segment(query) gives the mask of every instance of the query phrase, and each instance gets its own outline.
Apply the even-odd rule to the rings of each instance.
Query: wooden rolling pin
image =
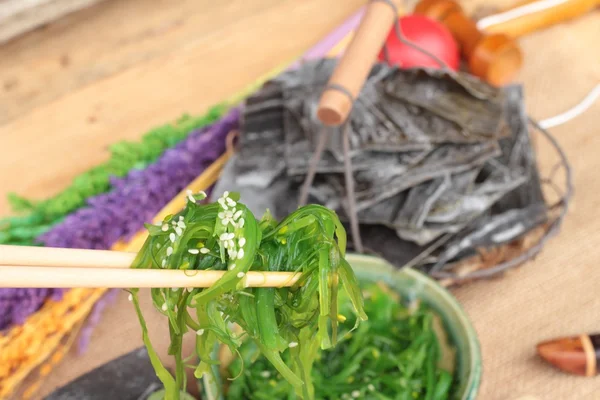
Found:
[[[396,11],[400,12],[400,0],[389,0],[398,10],[385,1],[372,0],[368,6],[357,30],[335,69],[320,99],[317,111],[318,118],[325,126],[339,126],[346,120],[352,108],[354,101],[359,94],[395,21],[398,17]]]
[[[533,1],[529,0],[499,14],[486,17],[477,23],[467,16],[455,0],[421,0],[415,8],[415,13],[424,15],[442,22],[451,32],[457,41],[472,73],[493,85],[499,86],[509,83],[514,77],[521,67],[523,59],[522,53],[515,39],[523,35],[584,14],[597,6],[600,0],[543,0]]]

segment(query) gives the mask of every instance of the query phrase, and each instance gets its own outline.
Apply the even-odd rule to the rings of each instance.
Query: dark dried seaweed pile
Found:
[[[363,243],[367,249],[383,256],[398,266],[410,264],[429,272],[438,272],[448,265],[475,254],[477,250],[497,247],[522,237],[546,221],[547,211],[529,135],[521,86],[496,89],[466,74],[452,75],[440,70],[409,69],[403,70],[378,64],[373,69],[355,105],[348,123],[355,188],[355,196]],[[280,75],[247,100],[242,119],[239,151],[226,168],[218,184],[218,190],[240,191],[255,212],[269,208],[277,218],[286,215],[296,209],[299,193],[319,134],[329,138],[308,200],[336,210],[343,221],[348,219],[343,169],[343,156],[340,130],[323,127],[316,118],[317,101],[336,63],[331,60],[319,60]]]

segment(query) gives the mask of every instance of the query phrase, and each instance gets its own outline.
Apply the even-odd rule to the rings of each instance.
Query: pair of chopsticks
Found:
[[[175,270],[145,269],[130,269],[131,265],[137,253],[102,250],[93,250],[1,245],[0,250],[0,288],[187,288],[196,287],[203,288],[210,287],[224,275],[225,271]],[[270,272],[250,271],[242,277],[245,287],[279,287],[292,286],[298,279],[300,274],[289,272]]]

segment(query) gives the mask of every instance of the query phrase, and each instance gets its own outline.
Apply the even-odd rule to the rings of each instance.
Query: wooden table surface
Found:
[[[152,127],[174,120],[184,112],[198,113],[244,87],[265,72],[307,49],[363,4],[365,0],[253,0],[178,0],[109,0],[0,46],[0,176],[3,194],[12,191],[42,199],[64,188],[74,176],[108,158],[107,145],[123,139],[135,140]],[[552,130],[569,155],[574,171],[576,194],[561,234],[552,240],[537,260],[502,278],[452,289],[471,317],[480,337],[484,360],[484,374],[480,398],[486,400],[527,398],[536,399],[599,399],[600,379],[586,379],[562,375],[535,358],[534,343],[554,336],[600,331],[600,177],[600,102],[577,119]],[[600,11],[575,20],[534,34],[520,40],[527,59],[518,80],[524,84],[528,111],[538,120],[561,112],[580,101],[600,79]],[[67,381],[141,344],[140,332],[131,306],[123,294],[106,315],[94,335],[89,351],[83,356],[72,355],[52,374],[40,396]],[[0,199],[0,216],[10,214],[4,195]],[[470,13],[482,0],[467,0],[463,5]],[[492,3],[506,6],[507,0]],[[165,338],[156,333],[159,344]]]

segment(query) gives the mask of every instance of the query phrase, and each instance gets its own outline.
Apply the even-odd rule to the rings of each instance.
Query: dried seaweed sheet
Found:
[[[458,199],[457,206],[452,211],[451,218],[445,217],[443,222],[433,222],[427,221],[424,225],[419,228],[405,228],[399,227],[396,231],[399,237],[423,245],[429,243],[445,233],[458,233],[474,220],[485,213],[496,202],[502,197],[527,181],[525,177],[518,177],[510,180],[491,182],[489,180],[482,184],[477,186],[472,192],[465,194]]]
[[[239,150],[239,156],[235,164],[235,168],[239,181],[265,188],[273,182],[275,178],[285,171],[284,144],[283,117],[283,104],[280,91],[275,84],[267,84],[263,89],[246,101],[246,106],[242,118],[242,129],[243,133],[240,137]]]
[[[369,76],[354,107],[348,123],[349,129],[350,153],[355,170],[365,170],[371,165],[384,165],[392,156],[384,153],[414,152],[414,158],[418,158],[436,144],[447,143],[463,144],[485,141],[495,136],[507,135],[506,131],[489,132],[485,135],[478,135],[450,120],[439,115],[444,113],[434,107],[433,110],[403,101],[394,100],[384,90],[385,85],[410,72],[377,64]],[[318,172],[340,172],[343,167],[343,158],[341,136],[338,132],[324,129],[316,117],[316,108],[318,100],[335,64],[335,60],[322,60],[305,64],[300,70],[286,73],[277,78],[283,92],[285,108],[286,156],[289,174],[305,174],[318,138],[323,133],[327,135],[326,151],[318,167]],[[482,101],[473,97],[471,101],[481,109],[488,108],[483,116],[492,115],[496,112],[495,103],[488,100]],[[458,85],[453,77],[446,74],[438,78],[448,81],[447,86]],[[488,88],[498,98],[497,89]],[[476,117],[469,123],[480,121],[481,117]],[[496,120],[503,121],[500,115]]]
[[[373,170],[355,172],[357,208],[359,211],[367,208],[402,191],[421,183],[439,176],[461,172],[478,166],[499,154],[499,148],[495,141],[470,145],[443,145],[431,151],[418,165],[403,173],[390,166],[383,170]],[[337,179],[344,179],[338,175]]]
[[[394,71],[394,76],[379,66],[373,83],[365,88],[353,113],[350,127],[353,162],[359,164],[354,173],[356,196],[363,242],[366,248],[380,254],[400,267],[418,257],[417,267],[427,270],[437,263],[454,262],[474,252],[474,245],[495,246],[525,234],[546,220],[546,208],[527,128],[521,88],[517,86],[507,87],[500,96],[496,91],[479,88],[477,81],[467,78],[467,83],[448,80],[430,72],[409,71],[403,83],[413,92],[410,85],[418,85],[425,95],[432,80],[441,79],[440,86],[472,97],[462,105],[477,101],[487,102],[490,111],[501,101],[506,103],[500,114],[504,122],[494,124],[494,118],[476,107],[477,112],[455,119],[478,128],[496,126],[497,132],[453,142],[456,137],[467,137],[458,130],[459,122],[447,120],[445,105],[433,112],[429,108],[400,99],[389,101],[378,93],[384,80],[403,75]],[[260,213],[268,208],[278,219],[294,210],[307,165],[315,145],[317,123],[314,114],[319,91],[316,83],[325,83],[332,69],[332,63],[321,61],[284,74],[266,86],[248,101],[242,126],[241,151],[232,158],[217,184],[216,191],[233,190],[241,192],[253,212]],[[332,135],[309,195],[309,201],[322,204],[337,211],[347,221],[346,191],[341,166],[339,135]],[[374,137],[366,134],[369,128],[384,133],[382,144],[405,143],[392,151],[373,150]],[[448,126],[456,127],[448,137],[437,134]],[[436,247],[425,257],[419,258],[433,243]],[[430,125],[419,125],[421,116]],[[428,146],[416,151],[421,141]],[[430,123],[436,118],[443,122],[439,125]],[[405,128],[413,123],[417,128]],[[415,134],[419,130],[432,132]],[[308,85],[306,79],[315,79]]]
[[[473,96],[469,88],[463,84],[464,80],[459,82],[455,77],[463,74],[459,73],[451,75],[444,71],[436,69],[399,69],[394,71],[393,75],[382,83],[384,92],[390,97],[401,100],[406,103],[417,105],[459,125],[467,135],[481,136],[485,138],[495,138],[503,129],[505,125],[504,104],[504,96],[502,90],[494,90],[482,82],[478,83],[478,89],[486,88],[487,96],[483,99]]]
[[[356,205],[359,215],[359,220],[364,222],[390,224],[394,220],[384,217],[389,214],[389,209],[396,209],[400,206],[396,203],[386,202],[383,207],[378,207],[379,203],[383,202],[412,187],[444,175],[461,172],[481,165],[486,161],[498,155],[500,150],[495,142],[470,145],[446,145],[438,147],[432,151],[414,167],[406,169],[404,165],[396,165],[392,164],[383,169],[380,168],[354,172]],[[347,218],[342,202],[334,199],[344,199],[346,195],[343,173],[317,175],[310,194],[322,204],[325,204],[339,213],[341,218]]]
[[[496,160],[510,171],[517,171],[528,179],[528,184],[521,186],[500,200],[494,207],[499,211],[527,207],[533,204],[546,204],[543,193],[536,159],[528,129],[528,117],[525,109],[523,89],[521,85],[511,85],[505,89],[506,96],[507,122],[513,134],[499,141],[503,155]]]

